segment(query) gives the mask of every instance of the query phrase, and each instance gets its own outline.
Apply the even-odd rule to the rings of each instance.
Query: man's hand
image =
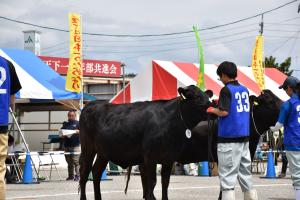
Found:
[[[278,122],[274,125],[276,126],[271,126],[270,129],[272,132],[279,131],[283,126],[283,124],[279,122]]]
[[[223,111],[217,108],[211,107],[209,107],[206,111],[207,113],[211,113],[216,115],[220,117],[224,117],[228,115],[228,112],[227,111]]]
[[[16,95],[10,95],[10,106],[12,110],[14,110],[15,96]]]
[[[272,132],[278,131],[275,129],[275,126],[271,126],[270,129]]]
[[[209,113],[214,113],[215,109],[214,107],[210,107],[208,108],[207,108],[206,112]]]

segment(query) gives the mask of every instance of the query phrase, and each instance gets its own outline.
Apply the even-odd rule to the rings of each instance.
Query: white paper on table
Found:
[[[77,132],[76,131],[76,130],[61,129],[60,134],[60,135],[70,137]]]

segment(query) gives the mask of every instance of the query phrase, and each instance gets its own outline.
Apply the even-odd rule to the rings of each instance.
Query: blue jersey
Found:
[[[300,149],[300,100],[297,95],[294,95],[288,100],[289,104],[289,113],[288,113],[285,121],[284,122],[284,143],[286,150],[290,150],[291,151],[295,150],[299,151]]]
[[[285,102],[281,105],[280,110],[279,116],[277,121],[281,123],[281,124],[285,124],[285,122],[290,112],[291,112],[290,103],[291,102],[287,101]]]
[[[10,99],[10,71],[8,63],[5,59],[0,56],[0,126],[7,126],[8,124],[8,118]]]
[[[246,87],[239,85],[227,84],[227,88],[229,89],[231,96],[230,108],[229,113],[227,116],[223,117],[219,117],[218,130],[218,136],[224,138],[232,138],[245,137],[249,136],[250,116],[250,112],[249,93]]]

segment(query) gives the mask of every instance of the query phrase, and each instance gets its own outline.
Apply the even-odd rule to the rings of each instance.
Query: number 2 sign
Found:
[[[7,76],[6,78],[6,72],[5,68],[0,66],[0,94],[6,94],[7,92],[7,90],[6,89],[2,89],[1,87],[6,80]]]

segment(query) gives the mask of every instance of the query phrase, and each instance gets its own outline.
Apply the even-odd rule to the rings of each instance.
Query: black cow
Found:
[[[149,102],[140,102],[129,104],[115,105],[106,103],[94,102],[90,103],[84,108],[80,117],[80,136],[82,153],[80,159],[80,180],[81,200],[86,200],[86,193],[85,189],[88,176],[92,169],[95,199],[101,200],[100,182],[100,178],[108,162],[111,161],[124,168],[134,165],[143,165],[145,174],[147,178],[147,189],[146,200],[155,200],[153,192],[156,182],[156,166],[158,163],[163,164],[162,175],[166,180],[162,183],[164,187],[168,187],[171,168],[174,162],[182,152],[186,136],[185,132],[187,128],[192,129],[200,121],[207,120],[206,111],[209,104],[208,97],[195,86],[189,86],[185,88],[179,88],[178,92],[182,96],[171,100],[165,100]],[[93,166],[93,160],[97,153],[97,158]]]
[[[261,135],[269,129],[269,127],[275,124],[278,118],[279,113],[282,102],[280,99],[269,90],[264,90],[260,96],[256,97],[252,96],[250,100],[251,107],[250,118],[250,136],[249,147],[251,155],[251,158],[253,158]],[[184,151],[183,150],[184,154],[181,155],[177,161],[183,164],[202,161],[208,160],[210,157],[210,161],[215,160],[213,161],[217,161],[216,143],[217,133],[217,120],[211,122],[209,131],[208,125],[208,121],[202,121],[192,130],[193,140],[186,140]],[[209,147],[211,147],[211,152],[208,151]],[[208,135],[210,133],[213,135]]]
[[[217,162],[217,145],[216,141],[217,135],[217,120],[211,121],[203,121],[198,124],[192,131],[192,138],[188,140],[185,138],[184,149],[176,161],[182,164],[186,164],[195,162],[208,161],[213,161]],[[250,133],[249,150],[250,148],[251,158],[253,159],[260,136],[262,134],[269,129],[270,126],[275,124],[277,119],[282,101],[275,95],[269,90],[264,90],[260,96],[256,97],[252,96],[250,99],[251,107],[251,114],[250,121],[251,119]],[[144,180],[147,178],[144,172],[144,166],[140,165],[141,176],[143,188],[144,195],[144,199],[147,192],[147,182]],[[163,200],[168,199],[166,195],[168,189],[166,184],[163,184],[164,179],[162,176],[162,182]],[[128,182],[130,178],[130,174],[131,168],[128,169],[127,183],[125,191],[125,194],[128,186]],[[172,172],[168,172],[169,175]]]

